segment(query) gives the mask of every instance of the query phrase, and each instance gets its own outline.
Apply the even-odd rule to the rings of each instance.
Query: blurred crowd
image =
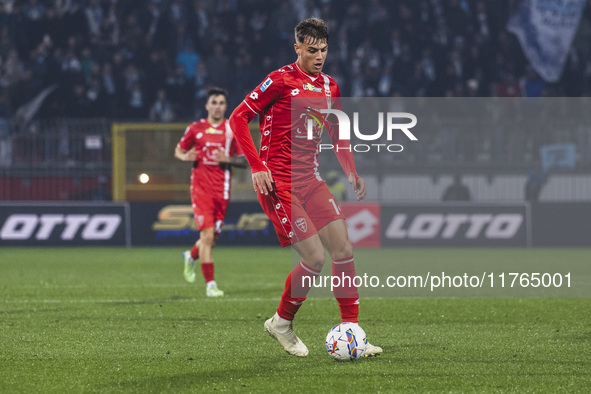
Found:
[[[323,17],[329,26],[329,55],[324,71],[333,76],[340,85],[343,96],[422,96],[501,97],[578,96],[591,95],[591,7],[587,6],[561,81],[548,85],[529,67],[518,42],[505,28],[519,0],[105,0],[1,0],[0,5],[0,117],[11,118],[18,108],[49,87],[55,89],[41,107],[40,117],[98,117],[160,121],[189,120],[203,115],[202,109],[207,88],[213,85],[225,88],[230,92],[230,110],[271,71],[296,59],[293,49],[293,29],[299,20],[312,16]]]

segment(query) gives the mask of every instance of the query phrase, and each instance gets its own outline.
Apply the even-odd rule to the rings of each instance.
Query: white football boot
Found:
[[[217,287],[217,283],[214,281],[212,281],[206,284],[206,296],[209,297],[223,297],[225,292],[221,290]]]
[[[186,281],[190,283],[194,283],[195,282],[196,274],[196,266],[195,261],[191,258],[191,253],[188,249],[187,251],[183,252],[184,268],[184,277]]]
[[[364,354],[363,357],[372,357],[380,355],[383,351],[381,347],[370,344],[366,338],[366,349]],[[358,326],[359,328],[359,323],[351,323],[349,324],[354,324]]]
[[[277,313],[273,317],[267,320],[264,324],[265,332],[266,332],[280,343],[288,354],[300,357],[304,357],[308,355],[308,350],[306,346],[295,334],[292,327],[292,321],[281,318]]]
[[[367,341],[364,357],[372,357],[380,355],[383,351],[381,347],[372,345],[368,342]]]

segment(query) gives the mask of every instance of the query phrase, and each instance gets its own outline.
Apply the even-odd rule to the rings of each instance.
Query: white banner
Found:
[[[510,20],[507,26],[507,30],[515,34],[518,38],[525,54],[532,66],[546,82],[555,82],[560,79],[570,46],[578,26],[586,0],[523,0],[517,11]]]

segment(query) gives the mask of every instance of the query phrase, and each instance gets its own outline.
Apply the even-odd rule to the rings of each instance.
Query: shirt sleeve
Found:
[[[251,168],[252,173],[263,171],[268,171],[267,167],[262,162],[259,156],[253,141],[248,124],[255,116],[254,112],[247,106],[244,100],[233,112],[230,118],[230,125],[240,148],[245,156]]]
[[[191,149],[194,145],[195,137],[195,132],[194,130],[195,128],[191,126],[193,125],[189,125],[185,130],[183,137],[179,140],[178,146],[185,151],[187,151]]]
[[[259,86],[245,97],[244,102],[255,114],[263,114],[280,98],[283,87],[283,73],[279,71],[275,71],[270,74],[267,77]]]
[[[235,134],[232,129],[230,125],[230,120],[228,119],[226,123],[226,131],[227,147],[227,151],[226,153],[228,157],[239,156],[244,156],[244,155],[236,139]]]
[[[273,72],[255,89],[250,93],[246,97],[240,105],[235,109],[230,117],[230,126],[233,131],[239,147],[245,156],[253,172],[268,171],[268,169],[261,160],[253,141],[248,124],[253,119],[256,114],[264,114],[280,97],[283,85],[283,79],[280,72]]]

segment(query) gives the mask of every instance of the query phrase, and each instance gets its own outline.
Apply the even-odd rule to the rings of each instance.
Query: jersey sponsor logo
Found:
[[[63,241],[70,241],[80,239],[87,241],[100,241],[111,240],[120,226],[123,220],[120,214],[60,214],[56,213],[48,214],[30,214],[13,214],[7,217],[0,230],[0,240],[24,241],[29,240],[35,240],[46,241],[56,237]]]
[[[296,88],[291,91],[291,95],[294,96],[298,95],[300,92],[300,90]]]
[[[418,214],[409,220],[409,215],[400,213],[394,215],[386,229],[385,236],[389,239],[454,239],[458,238],[469,239],[476,239],[482,237],[486,239],[511,239],[515,237],[524,223],[524,215],[520,213],[501,213],[497,214],[487,213],[475,213],[471,214],[459,213],[446,214],[430,213]]]
[[[224,133],[224,130],[219,130],[212,127],[210,127],[206,130],[206,134],[214,134],[219,135]]]
[[[307,138],[310,139],[310,132],[314,136],[313,140],[320,141],[323,128],[329,129],[325,119],[320,112],[316,109],[309,107],[305,107],[305,111],[301,114],[300,113],[300,118],[304,118],[304,123],[306,124],[307,134],[303,134],[299,127],[296,129],[296,133],[295,138],[303,139]]]
[[[273,82],[271,78],[268,78],[268,79],[264,81],[260,88],[261,92],[265,92],[265,91]]]
[[[295,223],[299,230],[303,232],[303,233],[307,232],[307,223],[305,219],[306,218],[301,217],[301,218],[296,219]]]
[[[197,139],[201,139],[203,137],[203,133],[202,132],[198,132],[200,133],[197,133],[196,137]]]
[[[322,89],[318,87],[313,86],[313,85],[308,82],[309,83],[307,83],[303,85],[303,89],[306,90],[314,92],[321,93],[322,91]]]
[[[220,164],[217,159],[217,150],[223,150],[223,145],[218,142],[206,142],[205,146],[202,149],[202,156],[203,158],[202,163],[208,165],[214,165],[216,166]]]
[[[258,98],[258,93],[254,92],[252,92],[249,97],[254,100],[257,100]]]

